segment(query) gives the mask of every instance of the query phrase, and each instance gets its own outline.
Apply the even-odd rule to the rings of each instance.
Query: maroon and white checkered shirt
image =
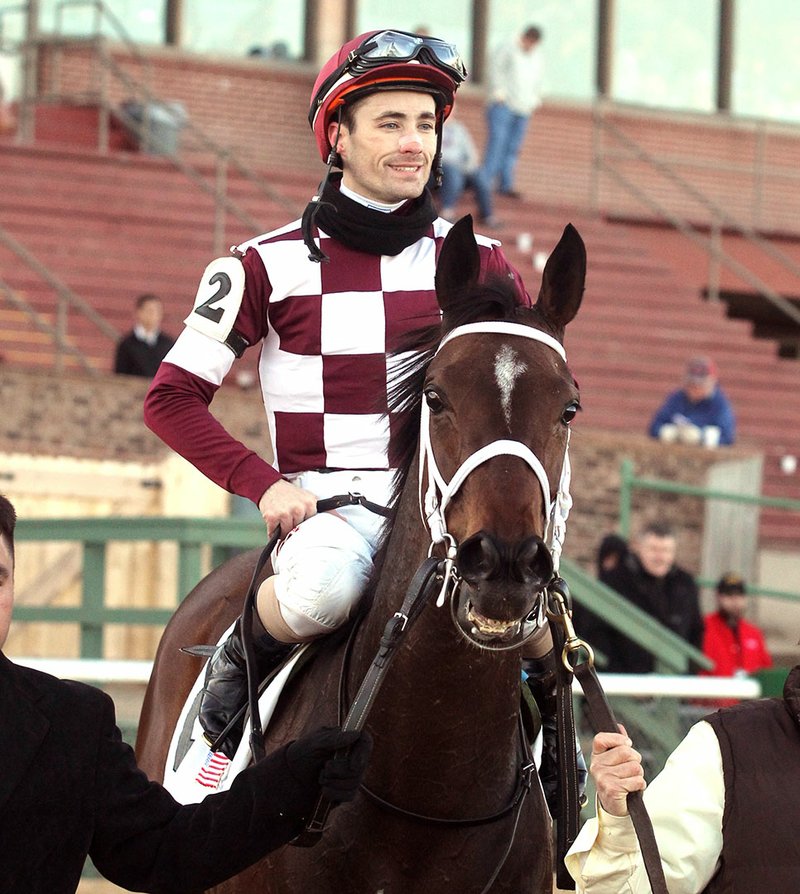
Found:
[[[438,250],[451,224],[437,218],[426,235],[395,256],[372,255],[352,249],[321,232],[321,246],[331,261],[321,264],[310,262],[298,221],[242,244],[245,279],[244,296],[233,327],[252,345],[261,340],[260,381],[275,457],[274,469],[226,433],[208,411],[209,402],[234,360],[230,350],[206,335],[185,329],[153,382],[145,409],[147,423],[171,446],[213,480],[231,491],[258,501],[265,490],[281,476],[313,469],[385,469],[393,467],[392,434],[394,420],[387,416],[387,353],[397,349],[404,334],[438,321],[440,313],[433,285]],[[518,276],[508,264],[497,243],[478,236],[483,273],[513,274],[523,290]]]

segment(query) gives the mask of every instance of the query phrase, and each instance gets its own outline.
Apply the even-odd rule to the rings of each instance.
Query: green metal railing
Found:
[[[80,655],[86,658],[103,658],[104,625],[115,623],[164,625],[174,613],[169,609],[138,607],[112,607],[105,605],[107,554],[109,542],[177,542],[178,558],[176,604],[197,584],[204,574],[202,556],[204,547],[210,546],[212,567],[218,565],[234,550],[263,546],[266,538],[264,525],[260,520],[225,518],[108,517],[102,518],[23,519],[17,523],[15,538],[19,543],[30,541],[75,541],[83,544],[82,588],[80,604],[73,606],[32,606],[21,604],[14,607],[14,619],[19,622],[78,623],[80,630]]]
[[[113,607],[105,605],[107,555],[110,542],[175,542],[178,546],[178,560],[176,604],[197,584],[204,574],[202,550],[209,545],[211,549],[211,566],[215,567],[228,557],[230,550],[258,547],[265,543],[264,526],[260,519],[243,518],[131,517],[102,518],[23,519],[18,522],[16,536],[17,542],[80,542],[83,548],[81,602],[75,606],[29,605],[20,604],[15,607],[15,619],[21,622],[76,623],[80,629],[80,655],[86,658],[103,657],[104,625],[115,623],[164,625],[172,615],[172,609],[145,607]],[[603,614],[612,625],[624,628],[628,635],[654,653],[660,666],[672,673],[685,673],[691,661],[705,666],[707,660],[690,645],[581,569],[577,564],[564,559],[563,572],[577,600],[591,610]]]
[[[739,493],[714,489],[667,480],[641,477],[635,474],[633,461],[624,458],[620,466],[620,484],[619,527],[621,536],[628,539],[631,533],[633,491],[637,489],[694,497],[707,500],[719,500],[754,506],[800,512],[800,500]],[[789,601],[800,601],[800,593],[749,587],[747,592],[752,595],[768,596]],[[699,585],[713,588],[715,581],[698,579]]]

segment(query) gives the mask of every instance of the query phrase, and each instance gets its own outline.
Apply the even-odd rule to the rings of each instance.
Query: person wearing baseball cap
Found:
[[[387,357],[411,331],[440,321],[434,278],[438,250],[452,224],[438,216],[426,185],[432,172],[439,179],[442,129],[467,72],[456,46],[442,39],[390,29],[366,32],[344,44],[323,66],[312,89],[308,119],[326,173],[300,219],[245,242],[207,266],[185,328],[162,363],[145,400],[145,421],[166,443],[224,489],[250,499],[258,507],[270,534],[279,527],[283,539],[273,560],[274,574],[260,586],[253,635],[262,676],[283,662],[296,645],[335,630],[350,617],[371,574],[385,519],[360,505],[317,515],[316,500],[355,491],[380,506],[389,504],[396,456],[395,432],[377,408],[388,406]],[[271,463],[232,437],[211,413],[208,406],[237,357],[256,343],[260,345],[260,381],[274,455]],[[239,622],[208,663],[199,716],[210,746],[231,756],[241,736],[241,720],[225,738],[221,735],[246,699],[247,685]],[[498,242],[478,236],[482,273],[514,279],[520,304],[531,304],[518,273],[509,265]]]
[[[703,651],[714,663],[714,667],[705,673],[716,676],[736,676],[747,675],[772,666],[772,659],[766,647],[762,631],[744,618],[747,608],[747,593],[744,579],[738,573],[728,572],[721,576],[716,587],[717,610],[705,618]]]
[[[714,361],[705,356],[695,356],[688,361],[682,386],[669,394],[652,419],[649,429],[650,436],[666,442],[678,442],[690,444],[703,444],[709,447],[734,444],[736,436],[736,425],[735,416],[731,403],[719,385],[717,369]]]

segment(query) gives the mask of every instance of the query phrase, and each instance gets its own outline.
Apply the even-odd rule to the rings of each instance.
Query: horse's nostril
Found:
[[[548,582],[554,571],[551,553],[544,542],[538,537],[531,537],[524,541],[518,546],[516,555],[513,564],[517,578],[524,583],[541,582]]]
[[[500,555],[492,539],[483,533],[479,533],[467,539],[459,546],[456,560],[460,575],[467,581],[487,580],[497,573],[500,563]]]

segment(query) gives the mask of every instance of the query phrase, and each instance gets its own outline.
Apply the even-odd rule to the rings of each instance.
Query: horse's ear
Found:
[[[542,283],[536,306],[539,311],[562,332],[564,328],[576,315],[581,303],[584,289],[586,270],[586,252],[583,240],[572,224],[567,224],[558,243],[548,259],[543,272]]]
[[[466,289],[478,282],[480,271],[480,254],[474,235],[471,215],[466,215],[454,224],[445,238],[437,262],[435,278],[435,286],[438,302],[443,313],[451,310],[464,298]]]

